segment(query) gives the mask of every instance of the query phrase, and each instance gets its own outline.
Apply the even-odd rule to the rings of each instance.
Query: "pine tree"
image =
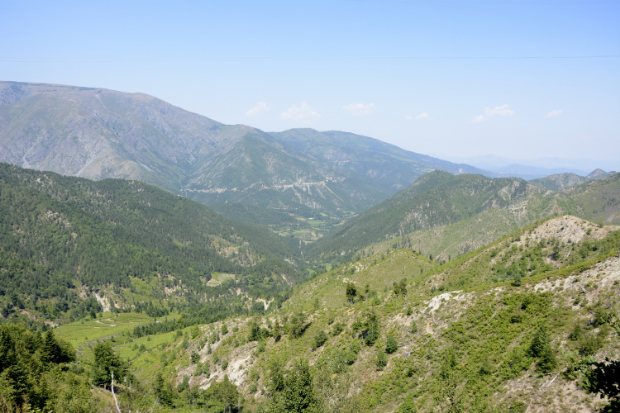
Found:
[[[46,364],[54,363],[58,363],[61,357],[61,350],[59,345],[55,338],[52,330],[49,330],[46,334],[42,347],[41,352],[41,361]]]
[[[120,382],[122,381],[126,374],[126,367],[122,361],[114,351],[110,342],[107,341],[98,343],[93,350],[95,361],[92,373],[94,385],[106,387],[111,383],[111,372],[114,372],[115,381]]]

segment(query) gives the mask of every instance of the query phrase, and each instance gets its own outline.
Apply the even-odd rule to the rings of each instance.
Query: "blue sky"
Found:
[[[270,132],[296,127],[310,127],[321,130],[344,130],[371,136],[416,152],[455,156],[495,155],[523,159],[546,157],[608,159],[620,158],[620,1],[288,1],[118,2],[0,2],[0,80],[55,83],[107,88],[128,92],[146,92],[181,107],[228,124],[244,123]],[[524,59],[515,57],[603,56],[615,57],[556,59]],[[478,57],[506,57],[510,59],[490,59]]]

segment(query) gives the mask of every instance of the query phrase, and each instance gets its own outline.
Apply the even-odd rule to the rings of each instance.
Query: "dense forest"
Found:
[[[126,310],[143,301],[138,286],[149,284],[148,298],[167,299],[174,297],[177,308],[192,307],[202,303],[213,309],[226,308],[226,314],[234,314],[233,308],[243,307],[243,300],[232,300],[231,289],[241,289],[254,298],[268,298],[276,296],[303,278],[297,268],[296,249],[288,244],[288,239],[275,235],[256,225],[229,221],[204,206],[136,181],[106,180],[97,182],[45,172],[32,171],[0,163],[0,294],[3,314],[7,316],[11,309],[26,310],[52,320],[65,315],[73,319],[101,305],[93,297],[97,291],[109,294],[109,306]],[[209,284],[214,273],[234,274],[237,282],[232,285],[221,283]]]

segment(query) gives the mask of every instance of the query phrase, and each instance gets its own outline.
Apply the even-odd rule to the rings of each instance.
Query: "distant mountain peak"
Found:
[[[602,179],[610,175],[601,169],[596,169],[588,175],[587,176],[588,179]]]

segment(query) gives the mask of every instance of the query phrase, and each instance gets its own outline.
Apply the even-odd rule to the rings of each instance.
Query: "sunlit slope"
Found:
[[[484,245],[540,219],[559,214],[572,214],[592,221],[609,224],[620,223],[620,173],[605,179],[590,182],[565,190],[556,192],[544,189],[515,178],[490,179],[477,175],[465,175],[453,176],[441,171],[435,171],[422,177],[413,185],[344,224],[341,228],[308,247],[310,256],[327,260],[349,259],[355,255],[372,253],[395,245],[410,248],[439,260],[446,261]]]
[[[388,239],[394,238],[416,231],[455,223],[471,217],[486,210],[504,208],[521,204],[534,194],[542,194],[545,190],[516,178],[489,179],[481,175],[461,175],[455,176],[442,171],[434,171],[422,177],[408,188],[400,192],[389,199],[347,222],[338,230],[309,247],[309,255],[326,259],[341,255],[347,257],[364,247]]]
[[[589,362],[620,358],[618,312],[620,303],[612,298],[620,292],[620,260],[616,256],[620,232],[611,226],[602,228],[574,217],[558,217],[523,230],[441,267],[408,250],[397,249],[350,262],[298,287],[282,309],[232,319],[176,334],[136,338],[129,345],[116,338],[116,349],[131,358],[133,367],[146,388],[158,372],[181,391],[185,379],[190,387],[206,389],[227,378],[239,387],[244,411],[270,411],[278,397],[287,397],[273,388],[274,366],[281,366],[283,373],[296,374],[296,359],[309,360],[311,376],[305,389],[321,412],[438,411],[524,411],[529,405],[531,411],[595,411],[607,402],[583,390],[581,370]],[[217,396],[201,406],[208,411],[217,410]],[[176,403],[180,407],[188,390],[182,390]],[[518,268],[523,272],[520,278],[506,272]],[[346,286],[354,285],[355,294],[347,296]],[[543,350],[532,350],[537,339]],[[400,287],[404,278],[406,293]],[[300,331],[295,323],[302,319]]]
[[[609,224],[620,224],[620,173],[616,173],[608,177],[583,184],[560,192],[554,196],[557,200],[560,207],[564,213],[575,215],[595,222]]]

